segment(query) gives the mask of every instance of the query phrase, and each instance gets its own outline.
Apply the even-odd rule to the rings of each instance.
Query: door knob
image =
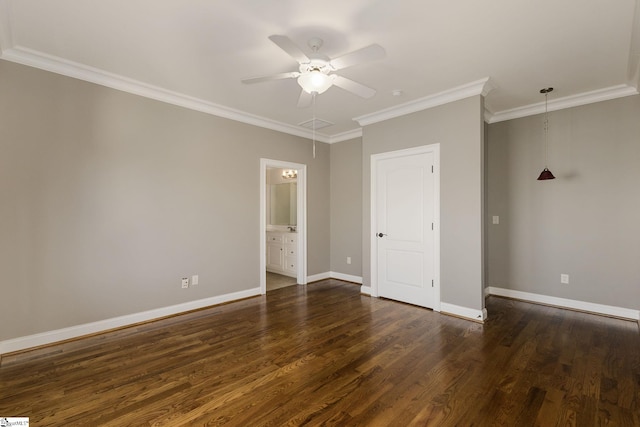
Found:
[[[386,236],[387,234],[382,233],[378,233],[377,236],[380,237]]]

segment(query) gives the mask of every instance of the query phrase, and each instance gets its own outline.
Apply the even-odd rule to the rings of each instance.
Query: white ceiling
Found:
[[[334,86],[317,98],[316,117],[335,124],[319,130],[319,139],[332,142],[359,135],[361,124],[353,119],[392,116],[466,96],[468,87],[480,87],[486,94],[486,119],[491,122],[540,112],[544,99],[539,90],[553,85],[549,110],[638,93],[640,53],[640,14],[635,0],[317,0],[0,0],[0,57],[191,108],[307,137],[310,131],[297,125],[312,118],[312,108],[299,109],[296,105],[300,89],[294,79],[264,82],[252,85],[241,84],[240,79],[297,70],[296,62],[267,38],[275,33],[288,36],[306,52],[311,53],[306,41],[313,36],[325,40],[321,52],[332,58],[377,42],[386,50],[386,58],[342,70],[338,73],[378,90],[376,96],[365,100]],[[402,90],[402,96],[393,96],[393,90]]]

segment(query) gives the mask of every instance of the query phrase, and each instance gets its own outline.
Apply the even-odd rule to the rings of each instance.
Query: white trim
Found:
[[[13,46],[11,26],[11,7],[9,2],[0,0],[0,58],[9,61],[59,74],[166,103],[240,122],[300,137],[311,139],[313,132],[300,126],[295,126],[238,110],[198,98],[169,90],[62,58],[20,46]],[[371,124],[478,95],[486,96],[495,87],[489,77],[453,88],[396,106],[353,118],[361,126]],[[548,101],[548,110],[553,111],[633,95],[640,93],[637,88],[631,85],[619,85]],[[488,124],[544,113],[544,102],[492,113],[488,108],[484,112],[484,119]],[[360,128],[332,135],[316,131],[315,140],[331,144],[363,136]]]
[[[352,130],[333,135],[329,137],[327,142],[330,144],[336,143],[356,138],[362,137],[363,133],[362,128],[358,128],[353,130]]]
[[[362,277],[353,275],[330,271],[329,273],[330,277],[331,278],[346,281],[355,283],[362,284]]]
[[[260,243],[259,248],[260,252],[259,256],[260,262],[259,266],[260,282],[260,290],[262,295],[266,294],[266,233],[267,229],[266,218],[266,180],[267,168],[273,168],[294,169],[298,171],[297,182],[297,223],[296,227],[297,231],[297,265],[296,278],[298,284],[303,285],[307,283],[307,208],[307,166],[302,164],[262,158],[260,160],[260,188],[259,192],[260,196],[260,217],[259,222]]]
[[[556,297],[526,292],[496,287],[487,287],[489,295],[493,295],[507,297],[535,303],[539,303],[564,308],[589,312],[608,316],[612,316],[636,321],[640,321],[640,310],[637,310],[575,300]]]
[[[494,113],[492,112],[486,107],[486,102],[483,114],[483,119],[485,123],[490,123]]]
[[[307,277],[307,283],[323,280],[332,278],[331,277],[331,273],[329,272],[323,272],[325,273],[321,273],[313,275]]]
[[[11,2],[0,0],[0,58],[9,61],[59,74],[174,105],[228,119],[300,137],[311,139],[313,132],[300,126],[295,126],[238,110],[198,98],[176,92],[62,58],[20,46],[13,46],[11,26]],[[485,96],[496,87],[488,77],[483,79],[453,88],[396,106],[353,118],[357,122],[362,126],[423,110],[477,95]],[[548,110],[553,111],[633,95],[640,93],[637,88],[631,85],[619,85],[548,101]],[[488,108],[484,112],[484,119],[488,124],[544,113],[544,102],[492,113]],[[363,136],[360,128],[332,135],[316,131],[315,140],[331,144]]]
[[[361,294],[364,294],[370,296],[372,291],[370,286],[363,286],[365,285],[361,286]]]
[[[602,101],[610,100],[638,94],[638,89],[632,86],[626,85],[618,85],[610,87],[560,98],[553,99],[548,102],[548,111],[553,111],[585,105]],[[489,123],[494,123],[544,113],[545,103],[543,102],[538,103],[497,112],[492,114],[487,110],[485,110],[485,120]]]
[[[336,272],[330,271],[326,272],[320,273],[313,275],[307,277],[307,283],[319,281],[329,279],[334,279],[346,281],[355,283],[362,284],[362,277]]]
[[[345,281],[360,284],[362,284],[363,280],[361,276],[352,275],[336,272],[330,271],[307,276],[307,282],[305,283],[309,283],[329,279],[333,279]]]
[[[487,313],[486,309],[478,310],[447,303],[442,302],[440,306],[441,310],[440,309],[441,313],[454,315],[460,317],[476,321],[483,322],[487,319]]]
[[[9,25],[0,25],[0,48],[6,46],[5,50],[0,52],[0,58],[13,62],[33,67],[89,82],[197,111],[293,135],[311,139],[314,132],[301,126],[295,126],[265,118],[201,99],[165,89],[96,68],[26,48],[22,47],[12,47]],[[362,136],[362,127],[333,135],[316,131],[314,138],[318,141],[331,144],[357,138]],[[0,17],[6,17],[1,22],[8,21],[8,13],[0,13]],[[0,7],[7,5],[2,9],[9,9],[8,3],[0,1]]]
[[[435,144],[434,159],[434,197],[435,201],[434,214],[434,245],[435,249],[434,254],[434,304],[433,311],[441,311],[441,275],[440,266],[441,260],[440,241],[441,237],[440,198],[440,144]]]
[[[188,302],[184,303],[113,318],[51,331],[0,341],[0,354],[18,351],[97,333],[106,331],[181,313],[229,302],[260,295],[259,287],[232,293]]]
[[[0,58],[13,62],[37,68],[141,96],[174,105],[232,120],[297,136],[310,139],[313,137],[313,132],[302,127],[291,125],[241,111],[205,100],[166,89],[65,59],[22,47],[15,47],[3,50]],[[316,131],[315,136],[316,141],[328,143],[331,139],[328,135]]]
[[[377,240],[375,236],[378,230],[377,221],[377,161],[404,156],[408,156],[432,152],[434,156],[434,223],[435,227],[434,234],[434,306],[431,308],[435,311],[441,311],[440,266],[440,143],[428,145],[405,149],[371,155],[370,176],[370,279],[370,295],[374,297],[378,297],[379,293],[377,273],[378,268],[377,261]]]
[[[421,98],[375,112],[353,118],[360,126],[364,126],[413,113],[474,96],[479,95],[485,96],[495,87],[489,77],[472,82]]]

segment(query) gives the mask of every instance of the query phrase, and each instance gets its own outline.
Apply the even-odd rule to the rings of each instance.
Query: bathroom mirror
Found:
[[[291,183],[271,184],[270,187],[270,221],[271,225],[297,226],[297,182],[289,182]]]

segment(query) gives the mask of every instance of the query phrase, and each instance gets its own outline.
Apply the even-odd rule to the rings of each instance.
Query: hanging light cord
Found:
[[[544,155],[545,167],[538,178],[538,180],[542,181],[556,179],[548,168],[548,128],[548,93],[554,90],[551,88],[545,88],[540,90],[540,94],[541,93],[545,95],[545,100],[544,123]]]
[[[313,157],[315,160],[316,156],[316,150],[315,131],[316,109],[316,98],[317,92],[312,92],[312,107],[313,111],[312,126],[312,143]]]
[[[548,96],[549,92],[553,91],[552,87],[540,89],[540,93],[543,93],[545,96],[545,110],[544,121],[545,155],[545,169],[548,169]]]
[[[545,117],[544,121],[545,141],[545,168],[548,168],[548,114],[548,91],[545,91]]]

